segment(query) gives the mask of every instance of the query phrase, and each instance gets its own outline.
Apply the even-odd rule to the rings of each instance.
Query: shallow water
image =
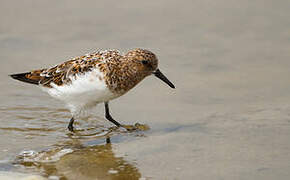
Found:
[[[289,1],[283,0],[273,2],[267,0],[247,1],[237,1],[223,0],[214,2],[209,0],[187,1],[176,1],[160,0],[153,3],[127,0],[118,5],[113,1],[35,1],[30,0],[24,2],[0,1],[0,98],[0,178],[5,179],[29,178],[68,179],[253,179],[289,179],[290,175],[290,92],[289,72],[290,23]],[[51,98],[34,86],[14,81],[6,75],[54,65],[71,57],[78,56],[98,49],[113,48],[124,51],[135,47],[148,48],[158,55],[160,62],[159,67],[178,88],[172,90],[155,77],[149,77],[125,96],[111,102],[112,115],[119,121],[126,124],[138,123],[148,125],[151,129],[127,132],[123,129],[116,129],[103,118],[103,104],[76,122],[77,134],[71,134],[66,129],[70,117],[69,113],[61,103]]]

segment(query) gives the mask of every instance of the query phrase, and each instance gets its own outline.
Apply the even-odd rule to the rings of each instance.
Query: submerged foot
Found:
[[[70,120],[68,127],[68,129],[69,131],[74,132],[73,124],[74,122],[74,118],[73,116]]]
[[[68,129],[70,132],[74,132],[74,127],[69,125],[68,128]]]
[[[125,128],[127,131],[132,132],[132,131],[137,130],[135,126],[133,125],[121,125],[121,127]]]
[[[151,128],[147,125],[145,124],[141,124],[137,123],[134,125],[122,125],[120,126],[126,129],[126,130],[130,132],[135,131],[145,131],[150,129]]]

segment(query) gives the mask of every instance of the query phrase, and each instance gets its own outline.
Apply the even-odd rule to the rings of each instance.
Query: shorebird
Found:
[[[116,50],[111,50],[99,51],[79,57],[74,58],[50,68],[46,68],[23,73],[9,75],[13,78],[28,83],[37,85],[51,96],[64,102],[70,111],[72,116],[68,125],[68,130],[73,132],[74,128],[73,123],[78,114],[83,110],[91,108],[100,103],[104,103],[105,109],[105,118],[119,127],[126,127],[121,124],[112,118],[109,111],[109,101],[122,96],[135,86],[146,77],[150,75],[154,75],[166,83],[172,88],[176,88],[175,87],[158,68],[158,60],[155,54],[148,50],[138,48],[127,52],[125,55]]]

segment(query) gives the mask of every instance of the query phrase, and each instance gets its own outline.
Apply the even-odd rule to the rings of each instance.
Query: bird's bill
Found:
[[[172,88],[176,88],[175,87],[167,78],[164,74],[163,75],[159,69],[158,69],[154,72],[153,73],[156,77],[160,79],[167,84]]]

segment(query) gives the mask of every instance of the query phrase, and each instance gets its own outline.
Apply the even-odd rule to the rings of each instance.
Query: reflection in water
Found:
[[[109,137],[104,145],[104,137],[113,136],[119,139],[127,134],[135,136],[142,136],[143,132],[150,129],[148,125],[138,124],[126,126],[134,127],[134,131],[129,132],[124,128],[118,128],[114,126],[108,128],[106,125],[100,124],[94,127],[90,122],[94,117],[79,121],[81,128],[76,129],[75,133],[66,132],[64,124],[67,124],[66,112],[60,109],[42,107],[38,108],[31,107],[11,107],[7,108],[0,108],[0,113],[3,112],[5,121],[0,124],[0,132],[11,133],[22,138],[23,147],[18,150],[35,148],[36,143],[43,151],[24,150],[17,157],[13,164],[9,160],[4,163],[0,163],[0,170],[5,171],[17,171],[33,174],[40,174],[47,177],[52,176],[57,176],[61,179],[135,179],[139,179],[141,175],[136,167],[123,159],[122,157],[115,157]],[[34,137],[38,137],[33,141],[29,139]],[[56,139],[61,144],[55,144]],[[8,138],[6,143],[11,143]],[[16,113],[18,118],[14,119]],[[43,148],[49,147],[48,150]],[[43,135],[43,138],[38,138]]]
[[[48,151],[42,152],[37,153],[33,151],[29,151],[24,152],[19,156],[17,160],[17,164],[25,165],[23,166],[28,167],[33,167],[42,171],[45,176],[58,176],[62,179],[69,179],[73,180],[80,179],[84,179],[88,180],[93,179],[139,179],[141,175],[137,168],[133,165],[126,161],[121,157],[116,157],[112,150],[112,146],[110,142],[110,138],[106,138],[106,144],[98,145],[86,146],[82,144],[79,140],[73,139],[60,146]]]

